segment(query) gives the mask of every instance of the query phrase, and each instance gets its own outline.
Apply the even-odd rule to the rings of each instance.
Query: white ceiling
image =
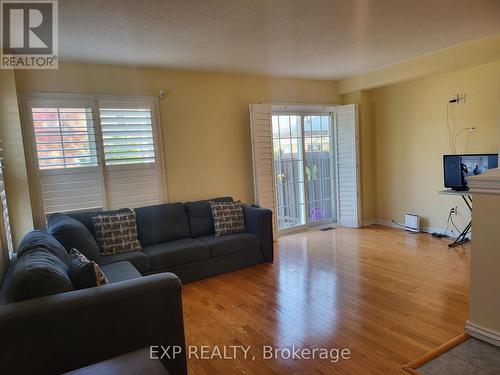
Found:
[[[340,79],[416,57],[433,51],[500,32],[500,0],[246,0],[59,0],[59,31],[61,60],[221,71],[321,79]]]

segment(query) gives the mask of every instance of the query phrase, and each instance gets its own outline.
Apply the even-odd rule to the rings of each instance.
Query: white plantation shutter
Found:
[[[250,110],[253,160],[255,203],[261,206],[273,210],[273,228],[276,236],[277,231],[275,209],[275,195],[274,172],[274,160],[272,138],[272,118],[271,105],[261,104],[251,104]]]
[[[127,109],[115,108],[109,108],[100,106],[100,116],[105,160],[107,166],[112,165],[142,163],[155,163],[155,148],[151,110],[148,108],[131,108]]]
[[[31,107],[31,112],[37,149],[37,156],[39,168],[43,170],[47,169],[76,168],[88,166],[97,166],[97,156],[94,127],[92,115],[92,108]]]
[[[335,107],[336,140],[337,162],[337,183],[338,205],[338,224],[342,226],[355,227],[360,227],[360,207],[359,184],[358,130],[357,113],[357,107],[353,104],[348,105]]]
[[[47,215],[58,212],[67,212],[87,210],[98,210],[104,208],[103,200],[101,175],[98,167],[84,167],[61,170],[52,170],[40,171],[40,176],[45,214]]]
[[[107,168],[107,172],[108,206],[109,209],[132,208],[154,205],[162,203],[160,188],[158,181],[158,175],[156,165],[145,164],[147,165],[131,166],[124,168]]]
[[[27,95],[23,100],[27,109],[25,117],[31,124],[33,171],[32,175],[36,178],[35,188],[42,201],[37,208],[37,226],[43,228],[47,215],[57,212],[69,212],[91,210],[130,208],[158,204],[163,202],[163,176],[161,142],[158,111],[156,98],[148,97],[121,97],[69,94],[58,94],[41,93]]]
[[[99,209],[104,208],[102,186],[102,178],[98,165],[98,155],[92,102],[84,103],[78,101],[62,100],[56,101],[34,100],[29,103],[30,114],[33,127],[33,134],[44,212],[46,216],[56,212],[64,212]]]
[[[105,166],[105,174],[107,182],[107,192],[108,208],[115,209],[125,207],[134,208],[162,203],[161,180],[161,161],[159,157],[159,137],[155,132],[156,128],[153,107],[148,103],[130,103],[126,104],[99,102],[99,108]]]
[[[0,256],[8,259],[12,255],[14,250],[11,231],[8,209],[3,170],[4,164],[3,166],[2,150],[0,147],[0,208],[1,212],[0,221]]]

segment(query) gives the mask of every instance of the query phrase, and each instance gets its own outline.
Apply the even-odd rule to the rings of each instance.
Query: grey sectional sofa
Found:
[[[2,336],[0,352],[0,374],[56,374],[82,367],[151,345],[180,346],[184,350],[174,359],[166,358],[162,361],[171,374],[187,374],[182,305],[182,282],[188,282],[273,260],[272,214],[270,210],[244,205],[246,232],[222,237],[214,237],[213,220],[208,201],[187,203],[174,203],[136,209],[138,234],[143,250],[106,256],[101,256],[97,247],[90,213],[58,214],[50,216],[47,232],[34,231],[27,234],[8,268],[0,290],[0,332]],[[68,275],[67,252],[73,247],[98,263],[111,284],[73,291]],[[62,275],[55,279],[45,278],[43,273],[30,274],[30,270],[42,264],[42,270],[47,264],[46,258],[59,264]],[[232,200],[226,197],[214,200]]]
[[[68,251],[75,247],[90,259],[101,265],[109,265],[121,261],[130,262],[143,276],[163,272],[173,272],[185,283],[265,262],[272,262],[273,256],[272,211],[247,205],[243,205],[246,232],[219,237],[214,236],[213,220],[208,200],[194,202],[182,203],[171,203],[135,209],[138,234],[143,250],[123,253],[107,256],[100,256],[94,240],[95,233],[91,218],[96,212],[85,212],[66,215],[56,214],[49,217],[48,230]],[[231,196],[211,199],[218,201],[232,201]]]
[[[171,273],[163,273],[144,277],[128,262],[119,262],[101,266],[110,283],[106,285],[78,290],[73,290],[68,276],[67,257],[60,256],[67,251],[51,236],[45,232],[33,231],[26,235],[18,250],[19,256],[11,260],[0,293],[0,333],[2,338],[0,348],[0,374],[12,375],[23,374],[58,374],[79,368],[151,345],[173,345],[183,348],[182,353],[174,359],[169,360],[165,358],[162,362],[171,374],[187,375],[182,302],[182,286],[178,277]],[[47,267],[58,262],[61,275],[55,278],[53,273],[47,273]]]

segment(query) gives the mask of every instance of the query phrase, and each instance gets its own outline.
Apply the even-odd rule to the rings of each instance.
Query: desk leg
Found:
[[[455,240],[455,241],[448,245],[451,248],[455,247],[468,242],[469,238],[466,237],[472,225],[472,221],[471,219],[465,228],[459,235]],[[469,210],[472,215],[472,197],[468,196],[469,197],[462,196],[462,198],[466,204],[469,209]]]

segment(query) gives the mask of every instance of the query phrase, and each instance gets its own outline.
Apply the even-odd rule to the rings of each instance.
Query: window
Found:
[[[333,220],[335,218],[334,189],[335,184],[334,171],[333,135],[332,119],[332,115],[312,115],[304,117],[305,162],[306,177],[307,181],[306,187],[307,193],[307,214],[310,222],[320,223],[323,221]]]
[[[161,173],[159,157],[159,129],[155,129],[153,106],[149,105],[145,106],[141,102],[132,103],[108,102],[102,101],[99,105],[99,112],[107,186],[107,199],[108,207],[112,209],[146,206],[161,203]]]
[[[1,156],[2,149],[0,149],[0,207],[1,211],[0,222],[0,256],[11,256],[14,250],[10,226],[9,216],[7,204],[7,199],[5,189],[4,177],[3,172],[3,160]]]
[[[305,212],[304,191],[303,153],[301,116],[293,115],[272,115],[272,122],[273,144],[275,179],[276,203],[278,227],[282,229],[306,224]]]
[[[314,115],[301,115],[280,112],[272,115],[272,125],[275,179],[276,205],[278,229],[283,230],[308,224],[324,224],[335,220],[334,194],[334,162],[332,146],[332,126],[330,113]]]
[[[136,163],[151,163],[155,161],[155,152],[151,113],[149,108],[126,109],[106,108],[100,108],[100,115],[103,138],[105,160],[107,165],[131,164]]]
[[[97,166],[97,154],[92,116],[92,108],[31,108],[34,131],[37,149],[37,156],[40,169],[69,168],[88,166]]]
[[[46,215],[57,212],[127,208],[158,204],[163,201],[162,164],[156,98],[102,97],[90,95],[34,94],[24,98],[33,131],[33,154],[35,173],[42,198],[42,202],[38,208],[40,218],[39,223],[44,223]]]

